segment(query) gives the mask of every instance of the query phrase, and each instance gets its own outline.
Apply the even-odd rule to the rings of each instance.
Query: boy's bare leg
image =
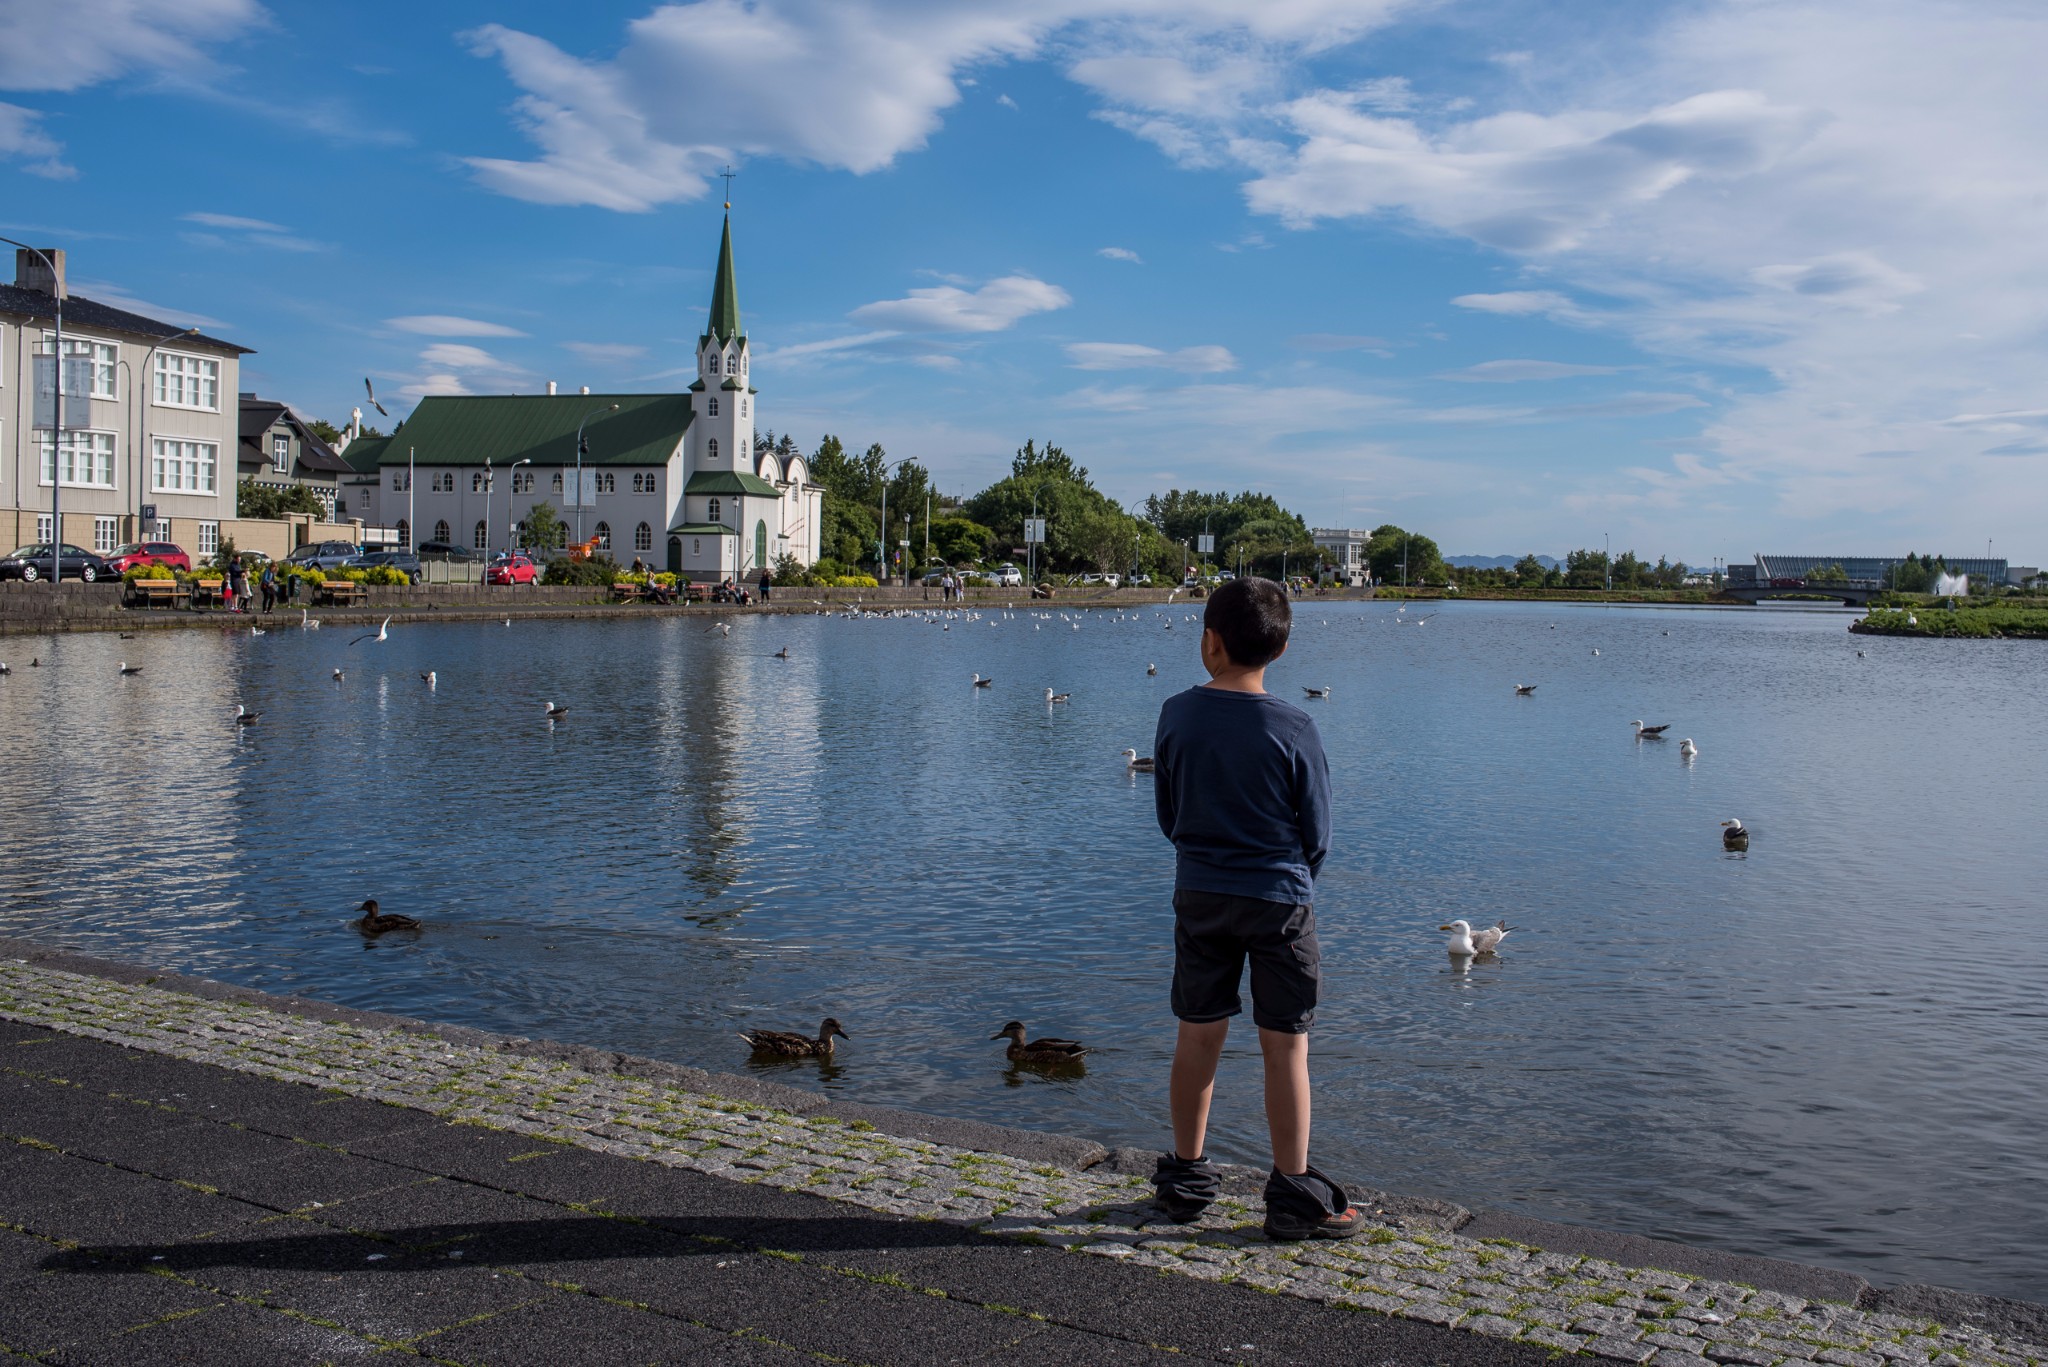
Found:
[[[1180,1022],[1170,1077],[1169,1095],[1176,1155],[1190,1160],[1204,1156],[1207,1126],[1217,1069],[1229,1028],[1228,1020],[1200,1023]]]
[[[1297,1175],[1307,1171],[1311,1118],[1311,1099],[1308,1068],[1308,1034],[1258,1029],[1264,1064],[1265,1101],[1275,1167],[1284,1174]],[[1203,1114],[1206,1119],[1207,1092],[1203,1096]],[[1179,1133],[1178,1112],[1176,1108],[1176,1137]],[[1180,1062],[1176,1056],[1176,1078]]]

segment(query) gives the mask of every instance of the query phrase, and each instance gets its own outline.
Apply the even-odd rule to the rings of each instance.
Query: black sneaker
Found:
[[[1157,1202],[1173,1222],[1183,1224],[1190,1223],[1199,1218],[1221,1193],[1221,1174],[1205,1156],[1192,1160],[1185,1160],[1170,1152],[1160,1155],[1153,1180]]]
[[[1354,1237],[1366,1227],[1365,1213],[1351,1206],[1343,1188],[1311,1166],[1302,1175],[1292,1176],[1272,1170],[1265,1192],[1267,1212],[1263,1230],[1269,1239],[1286,1242],[1320,1239],[1339,1240]]]

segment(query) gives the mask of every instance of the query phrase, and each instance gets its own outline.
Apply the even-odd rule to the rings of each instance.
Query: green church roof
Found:
[[[349,443],[341,458],[359,473],[374,474],[392,438],[388,437],[360,437]]]
[[[744,336],[737,301],[729,214],[725,221],[706,334],[724,343],[737,336]]]
[[[571,394],[565,395],[433,396],[422,399],[399,433],[377,455],[380,466],[406,465],[409,450],[419,466],[482,466],[487,458],[500,470],[523,458],[541,466],[572,466],[577,462],[576,433],[581,422],[588,447],[584,465],[664,465],[675,453],[692,418],[690,397],[680,394]]]
[[[738,529],[715,523],[693,523],[683,522],[668,528],[670,534],[699,536],[738,535]]]
[[[781,498],[781,493],[774,485],[752,473],[727,471],[699,471],[689,476],[684,491],[685,495],[729,495],[740,494],[771,498]]]

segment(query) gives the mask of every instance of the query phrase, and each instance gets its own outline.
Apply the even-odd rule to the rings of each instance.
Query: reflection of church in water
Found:
[[[683,394],[555,394],[433,396],[424,398],[392,437],[351,441],[343,454],[358,474],[344,485],[347,508],[377,525],[397,528],[401,543],[450,542],[484,551],[523,545],[527,513],[539,503],[553,504],[568,537],[591,542],[623,563],[636,557],[701,582],[754,578],[786,554],[807,565],[820,554],[822,489],[811,483],[806,460],[789,443],[756,449],[750,346],[739,316],[729,214],[723,230],[707,325],[696,346],[697,378]]]

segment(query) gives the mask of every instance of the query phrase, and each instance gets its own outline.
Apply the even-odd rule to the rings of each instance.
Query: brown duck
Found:
[[[1051,1037],[1028,1041],[1024,1024],[1013,1020],[1000,1029],[991,1039],[1007,1039],[1011,1041],[1006,1052],[1011,1061],[1033,1063],[1078,1063],[1091,1049],[1075,1041]]]
[[[740,1037],[747,1041],[756,1053],[784,1057],[831,1057],[834,1051],[834,1037],[850,1039],[836,1019],[827,1017],[821,1024],[816,1039],[799,1033],[768,1030],[740,1032]]]
[[[359,909],[363,914],[354,924],[364,934],[377,935],[396,930],[416,930],[421,928],[421,922],[414,918],[400,914],[380,912],[378,902],[373,898],[364,902]]]

